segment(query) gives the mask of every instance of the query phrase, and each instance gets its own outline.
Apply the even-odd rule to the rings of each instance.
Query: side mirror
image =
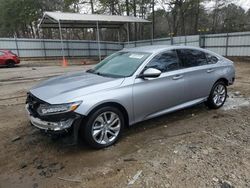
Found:
[[[147,69],[137,77],[142,78],[155,78],[160,76],[161,75],[161,71],[157,69],[153,68],[149,68]]]

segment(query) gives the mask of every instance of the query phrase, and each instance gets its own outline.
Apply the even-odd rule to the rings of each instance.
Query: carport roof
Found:
[[[108,15],[94,14],[86,14],[74,13],[54,12],[44,12],[43,18],[42,19],[39,25],[39,27],[44,28],[58,28],[58,23],[60,22],[62,28],[92,28],[96,27],[97,21],[100,28],[118,28],[122,26],[123,24],[128,23],[150,23],[150,21],[143,19],[131,16]]]

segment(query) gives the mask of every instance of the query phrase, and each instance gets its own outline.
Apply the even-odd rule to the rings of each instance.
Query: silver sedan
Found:
[[[55,134],[68,133],[76,142],[79,135],[85,139],[87,143],[96,148],[101,148],[109,146],[115,143],[120,137],[124,127],[132,125],[138,122],[191,106],[203,102],[210,108],[215,109],[220,108],[224,103],[227,97],[227,86],[233,84],[235,77],[235,71],[233,62],[221,56],[210,51],[199,48],[183,46],[147,46],[135,48],[125,49],[114,54],[106,58],[93,68],[85,72],[79,72],[72,74],[68,74],[50,79],[39,84],[31,89],[28,93],[26,106],[32,125],[50,134]]]

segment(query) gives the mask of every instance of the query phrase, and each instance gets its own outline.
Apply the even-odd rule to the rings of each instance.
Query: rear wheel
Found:
[[[87,143],[91,146],[98,149],[102,148],[107,147],[114,144],[119,138],[123,130],[124,126],[124,119],[123,115],[120,110],[114,107],[108,107],[103,107],[97,110],[91,114],[87,121],[85,125],[81,125],[83,126],[82,130],[82,134]]]
[[[14,67],[15,66],[15,62],[11,60],[8,60],[6,63],[7,67],[10,68]]]
[[[225,101],[226,101],[227,93],[227,88],[225,82],[221,81],[219,81],[215,83],[210,93],[208,100],[207,99],[206,104],[209,108],[213,109],[217,109],[224,105]]]

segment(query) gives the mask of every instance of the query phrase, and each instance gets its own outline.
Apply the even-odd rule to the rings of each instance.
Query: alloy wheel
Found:
[[[213,95],[213,101],[216,106],[219,106],[223,104],[226,98],[226,89],[224,85],[220,84],[219,84],[215,87]]]
[[[108,111],[99,115],[94,121],[92,125],[92,136],[93,138],[97,143],[105,145],[110,143],[114,141],[117,137],[120,131],[121,127],[121,121],[119,117],[116,113],[109,111]]]

